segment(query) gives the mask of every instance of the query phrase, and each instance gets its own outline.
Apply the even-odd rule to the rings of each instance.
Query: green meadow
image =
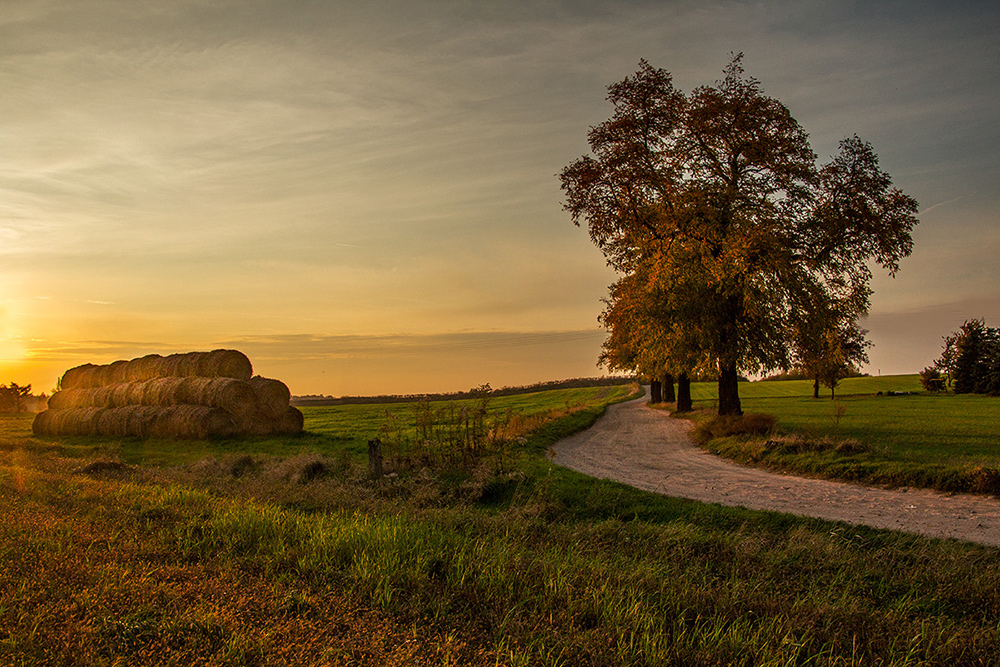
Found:
[[[918,375],[849,378],[842,381],[832,401],[827,390],[814,400],[811,381],[754,382],[740,384],[744,412],[772,414],[778,418],[776,433],[755,437],[736,436],[714,440],[707,445],[712,451],[745,463],[880,485],[929,487],[947,491],[1000,493],[1000,399],[981,395],[930,394],[922,391]],[[697,406],[709,413],[716,389],[712,383],[694,383],[691,392]],[[800,434],[813,443],[829,443],[829,447],[787,446],[777,435]],[[835,445],[845,440],[861,445],[851,454],[836,453]],[[706,419],[706,414],[696,414],[695,419]]]
[[[543,455],[556,439],[591,424],[610,403],[627,398],[627,388],[592,388],[495,398],[484,413],[477,403],[307,408],[306,433],[299,437],[208,442],[33,438],[26,416],[2,416],[0,426],[0,664],[23,665],[971,665],[1000,664],[1000,564],[996,549],[771,513],[740,510],[658,496],[551,466]],[[877,397],[843,391],[847,410],[836,427],[824,411],[831,402],[796,396],[793,384],[744,385],[745,409],[779,414],[779,429],[816,428],[816,437],[847,432],[849,422],[883,404],[895,412],[937,404],[938,397]],[[376,436],[384,441],[387,476],[377,481],[368,474],[367,442]],[[469,450],[469,458],[451,458],[425,438],[430,432]],[[696,385],[696,402],[710,404],[710,388]],[[898,458],[917,445],[902,438]],[[928,430],[943,424],[924,418]]]

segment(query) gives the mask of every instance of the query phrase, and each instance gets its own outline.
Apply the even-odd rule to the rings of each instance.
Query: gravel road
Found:
[[[839,482],[780,474],[740,465],[705,452],[690,440],[691,422],[671,418],[664,412],[648,408],[645,396],[631,401],[614,405],[591,428],[555,443],[549,457],[558,464],[598,478],[615,480],[647,491],[705,502],[795,514],[945,538],[953,538],[1000,547],[1000,501],[991,497],[960,494],[945,494],[923,489],[886,490]]]

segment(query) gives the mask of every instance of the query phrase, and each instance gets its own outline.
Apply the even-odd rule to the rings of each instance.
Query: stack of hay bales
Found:
[[[60,388],[48,401],[48,409],[36,416],[33,426],[35,435],[61,436],[72,435],[127,436],[146,438],[221,438],[245,435],[280,435],[300,433],[303,427],[302,413],[289,405],[290,391],[281,381],[253,375],[251,360],[235,349],[164,356],[154,355],[99,366],[88,364],[68,370],[61,379]]]

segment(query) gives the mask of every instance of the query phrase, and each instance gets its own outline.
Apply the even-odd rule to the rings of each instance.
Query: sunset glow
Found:
[[[830,3],[775,0],[761,3],[597,3],[337,2],[190,0],[148,5],[118,0],[11,0],[0,5],[0,59],[4,101],[0,113],[0,382],[31,383],[36,391],[50,391],[65,368],[146,354],[237,347],[252,359],[258,372],[285,380],[295,394],[402,393],[464,389],[487,382],[497,386],[602,374],[596,363],[603,336],[596,319],[613,276],[600,253],[563,210],[557,171],[587,150],[587,129],[607,117],[606,86],[633,72],[640,58],[673,72],[677,86],[686,90],[718,79],[731,51],[744,51],[746,71],[791,109],[824,162],[842,138],[855,133],[871,142],[898,186],[922,204],[912,252],[895,279],[876,275],[870,319],[871,373],[917,372],[939,354],[942,337],[973,316],[1000,325],[1000,122],[999,11],[990,3]]]

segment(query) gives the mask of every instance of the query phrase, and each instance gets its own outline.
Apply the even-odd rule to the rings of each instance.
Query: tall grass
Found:
[[[563,398],[539,397],[551,418],[525,436],[516,468],[503,474],[490,465],[456,472],[443,463],[374,483],[358,456],[340,454],[324,437],[312,436],[313,451],[244,453],[219,444],[211,459],[190,465],[182,455],[167,467],[134,466],[79,472],[81,462],[44,447],[0,449],[0,664],[159,664],[780,665],[955,665],[1000,663],[1000,572],[995,549],[661,497],[550,466],[543,453],[551,441],[595,419],[608,396],[575,409]]]

